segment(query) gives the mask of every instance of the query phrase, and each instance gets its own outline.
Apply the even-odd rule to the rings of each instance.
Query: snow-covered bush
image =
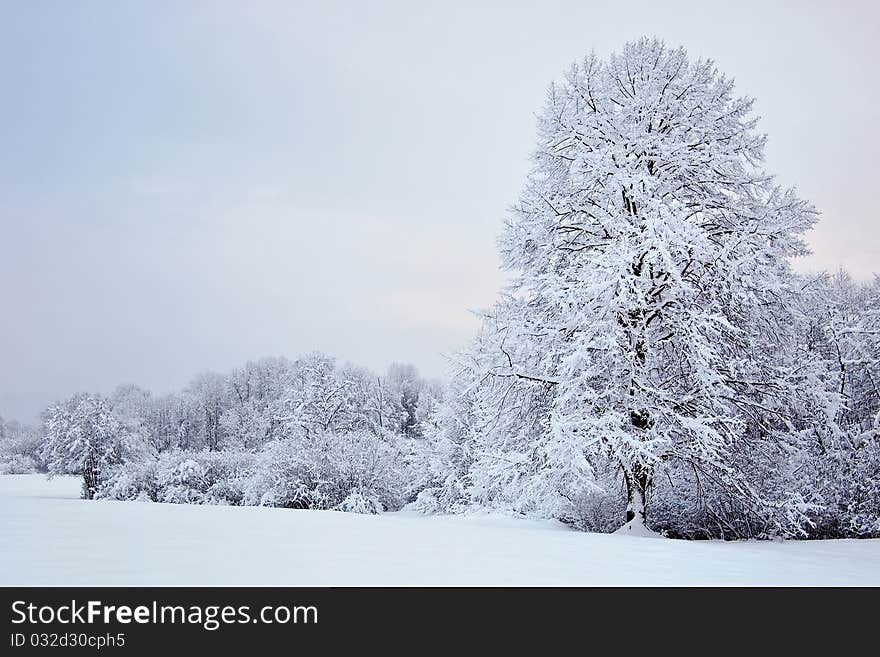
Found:
[[[310,508],[328,508],[324,494],[319,489],[319,481],[299,440],[279,439],[266,444],[257,456],[256,467],[252,476],[244,485],[244,504],[250,506],[268,506],[299,509]]]
[[[406,506],[407,509],[428,514],[453,513],[462,513],[475,507],[470,498],[467,485],[454,474],[450,474],[439,482],[435,481],[431,485],[424,488],[418,493],[415,499]]]
[[[352,490],[345,499],[334,507],[337,510],[347,512],[362,514],[380,514],[385,510],[382,503],[374,493],[357,490]]]
[[[352,431],[340,433],[329,432],[308,436],[301,434],[268,442],[257,454],[244,448],[213,451],[171,450],[138,462],[128,461],[109,468],[95,497],[114,499],[146,499],[168,503],[254,505],[304,509],[334,509],[362,513],[377,513],[402,506],[409,475],[396,442],[398,438],[390,434],[377,435],[367,431]]]
[[[597,479],[598,486],[584,488],[573,492],[567,496],[567,505],[553,516],[581,531],[611,533],[620,528],[620,519],[626,509],[626,496],[619,477],[613,473],[607,472]]]
[[[127,461],[123,464],[118,464],[109,469],[95,494],[96,499],[152,501],[159,501],[159,491],[157,481],[157,473],[158,459],[154,458],[147,459]]]
[[[128,461],[111,469],[104,484],[100,488],[96,497],[112,499],[147,499],[160,502],[175,503],[241,505],[244,498],[244,490],[256,464],[256,456],[251,452],[242,450],[206,451],[173,450],[139,461]]]
[[[204,469],[204,497],[206,503],[219,504],[237,506],[243,504],[247,483],[253,475],[257,460],[257,456],[252,450],[243,449],[228,449],[220,451],[202,451],[194,456]]]
[[[815,454],[803,469],[802,476],[812,478],[809,487],[818,503],[809,513],[811,525],[805,535],[811,538],[850,537],[862,538],[880,537],[880,433],[867,432],[860,440]]]
[[[343,510],[364,509],[395,509],[401,506],[406,483],[403,462],[390,434],[377,435],[367,431],[351,431],[340,433],[330,432],[278,440],[266,445],[259,456],[253,477],[246,487],[245,503],[290,508],[330,509],[339,508]]]
[[[5,474],[26,474],[36,472],[37,468],[35,461],[32,457],[26,455],[15,453],[5,455],[0,455],[0,475]]]
[[[364,430],[326,436],[327,443],[319,448],[321,457],[319,461],[322,478],[331,483],[329,487],[334,499],[340,499],[340,505],[354,493],[371,502],[373,508],[398,509],[402,506],[407,485],[408,475],[401,445],[410,438],[383,431],[377,434]]]
[[[173,464],[164,463],[160,458],[160,464],[157,470],[157,475],[159,487],[159,497],[158,501],[170,503],[204,503],[207,487],[206,472],[204,467],[198,462],[190,457]]]
[[[659,469],[649,492],[648,507],[651,518],[651,528],[673,538],[699,539],[714,538],[731,539],[768,537],[772,534],[771,513],[767,505],[751,504],[751,497],[742,495],[723,478],[715,476],[711,469],[695,469],[693,465],[680,462],[670,462]]]

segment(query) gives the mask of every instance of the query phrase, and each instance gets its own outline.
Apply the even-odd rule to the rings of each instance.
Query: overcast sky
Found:
[[[687,48],[692,57],[708,56],[737,80],[739,93],[756,97],[763,130],[769,134],[768,167],[822,210],[821,224],[809,237],[816,255],[798,268],[848,268],[862,278],[880,268],[880,231],[872,197],[878,185],[878,15],[871,2],[594,2],[243,2],[8,2],[0,5],[0,415],[31,420],[51,401],[81,390],[109,392],[119,383],[134,382],[162,393],[183,387],[199,370],[225,371],[261,355],[297,355],[317,349],[380,370],[393,360],[412,362],[429,375],[443,374],[443,354],[465,343],[477,326],[467,310],[491,305],[501,281],[494,242],[506,209],[518,196],[534,139],[535,116],[549,82],[591,49],[603,56],[644,33]]]

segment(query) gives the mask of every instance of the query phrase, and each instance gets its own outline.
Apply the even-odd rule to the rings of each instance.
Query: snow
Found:
[[[880,585],[880,540],[846,540],[799,542],[690,542],[617,535],[579,533],[555,522],[492,516],[427,516],[404,512],[373,516],[327,511],[296,511],[268,508],[178,505],[137,502],[89,501],[79,500],[80,480],[69,476],[47,480],[41,475],[0,475],[0,585],[873,585]]]
[[[619,528],[614,533],[618,535],[624,535],[632,537],[653,538],[662,538],[662,535],[647,528],[642,520],[641,516],[638,513],[634,518]]]

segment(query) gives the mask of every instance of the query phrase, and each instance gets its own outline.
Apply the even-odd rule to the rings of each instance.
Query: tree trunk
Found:
[[[87,453],[83,463],[83,497],[90,500],[94,499],[98,481],[97,462],[93,451],[90,449]]]
[[[646,510],[647,492],[652,480],[652,472],[650,467],[635,463],[631,472],[625,470],[625,480],[627,492],[626,522],[628,523],[634,519],[641,525],[646,526]]]

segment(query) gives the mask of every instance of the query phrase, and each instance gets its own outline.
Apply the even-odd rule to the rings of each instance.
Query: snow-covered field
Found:
[[[880,540],[793,542],[692,542],[573,532],[555,522],[496,517],[428,517],[404,512],[368,517],[345,513],[78,500],[80,480],[68,477],[48,481],[41,475],[0,475],[0,585],[616,585],[880,585]]]

